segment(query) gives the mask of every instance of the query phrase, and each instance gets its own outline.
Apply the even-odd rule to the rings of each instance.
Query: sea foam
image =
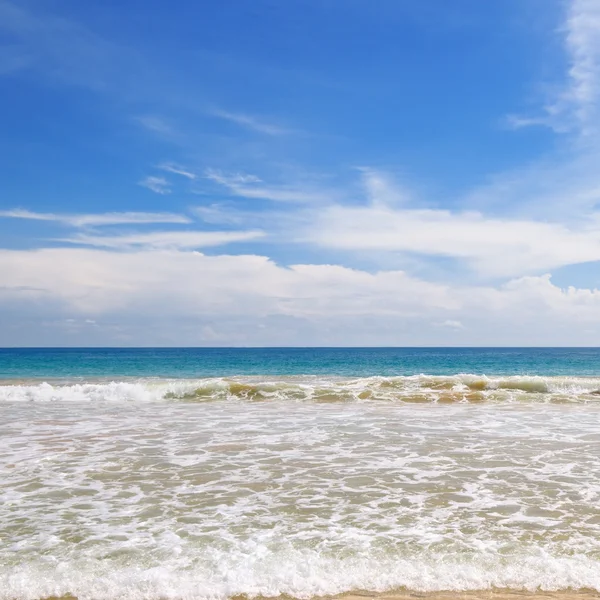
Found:
[[[70,594],[84,600],[225,599],[240,595],[309,597],[355,591],[520,590],[600,589],[600,407],[597,378],[484,377],[475,375],[421,376],[395,378],[255,377],[184,380],[145,379],[116,382],[15,382],[0,389],[0,599],[22,600]]]

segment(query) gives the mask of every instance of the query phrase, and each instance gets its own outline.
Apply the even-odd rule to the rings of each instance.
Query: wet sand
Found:
[[[494,590],[479,590],[481,591],[457,592],[419,592],[375,593],[364,592],[345,594],[323,598],[314,598],[313,600],[434,600],[525,600],[529,598],[537,600],[600,600],[600,592],[589,590],[567,590],[554,592],[540,591]],[[238,597],[231,600],[247,600],[246,598]],[[291,600],[282,597],[276,600]],[[275,600],[273,599],[259,599],[263,600]]]
[[[371,594],[366,592],[347,594],[336,596],[334,600],[413,600],[417,599],[428,600],[524,600],[531,598],[537,600],[595,600],[600,598],[600,592],[592,590],[567,590],[554,592],[540,591],[496,590],[483,590],[479,591],[459,592],[436,592],[426,593],[414,592]]]

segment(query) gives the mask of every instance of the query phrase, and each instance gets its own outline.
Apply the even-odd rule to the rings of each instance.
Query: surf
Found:
[[[197,402],[231,400],[247,402],[268,401],[313,402],[317,403],[374,401],[408,403],[442,403],[522,402],[575,403],[600,402],[600,378],[568,376],[512,376],[498,377],[473,374],[458,374],[450,376],[423,375],[414,376],[353,378],[308,376],[268,377],[263,376],[195,379],[169,379],[149,378],[79,382],[61,381],[6,381],[0,384],[0,402]]]

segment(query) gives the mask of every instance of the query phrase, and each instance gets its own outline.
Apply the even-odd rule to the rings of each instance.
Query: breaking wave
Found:
[[[0,569],[0,598],[8,600],[28,600],[51,597],[78,598],[82,600],[144,600],[161,599],[184,600],[226,600],[230,598],[296,598],[304,600],[341,594],[370,590],[372,596],[377,593],[400,591],[416,593],[445,591],[462,592],[505,589],[520,591],[600,590],[599,562],[582,556],[559,558],[537,554],[504,559],[488,558],[473,560],[444,556],[417,556],[412,558],[367,556],[353,559],[325,559],[317,551],[280,556],[257,546],[253,551],[261,554],[259,561],[251,554],[232,561],[230,557],[216,556],[214,560],[196,563],[196,569],[177,568],[177,560],[166,561],[164,567],[142,568],[138,567],[120,568],[111,561],[107,564],[79,561],[53,572],[46,564],[12,569],[7,573]]]
[[[435,376],[423,375],[400,377],[339,378],[309,377],[244,377],[199,379],[143,379],[119,381],[101,381],[77,383],[65,382],[11,381],[0,385],[0,402],[17,401],[49,402],[56,401],[91,402],[197,402],[223,400],[252,401],[275,401],[348,402],[383,401],[414,403],[542,402],[559,403],[600,402],[600,377],[563,377],[523,376],[493,377],[470,374],[458,374],[451,376]]]

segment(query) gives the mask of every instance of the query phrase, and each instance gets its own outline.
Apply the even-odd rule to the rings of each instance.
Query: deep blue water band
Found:
[[[184,378],[248,375],[323,375],[359,377],[374,376],[394,376],[421,374],[446,375],[460,373],[471,373],[491,375],[600,376],[600,348],[59,348],[25,348],[21,349],[0,349],[0,379],[41,378],[79,379],[103,377],[161,377]]]

